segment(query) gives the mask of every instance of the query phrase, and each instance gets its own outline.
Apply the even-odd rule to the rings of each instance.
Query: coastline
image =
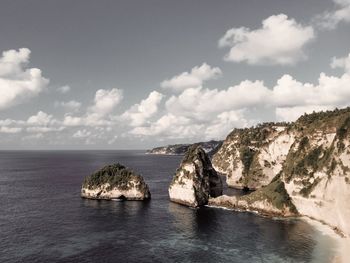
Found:
[[[305,221],[311,225],[318,231],[323,235],[327,236],[331,238],[335,244],[336,248],[335,249],[335,254],[331,262],[329,263],[345,263],[349,262],[350,254],[350,238],[338,233],[330,226],[318,220],[310,218],[311,217],[302,216],[304,217],[300,217],[300,219]]]
[[[341,232],[329,225],[319,220],[305,216],[301,215],[302,216],[289,217],[275,216],[266,214],[262,214],[258,211],[254,210],[249,210],[229,208],[224,206],[210,205],[206,205],[206,207],[226,210],[240,212],[251,213],[262,217],[269,218],[273,220],[292,220],[290,219],[302,220],[306,222],[312,226],[318,231],[320,235],[325,236],[331,239],[335,246],[334,255],[329,263],[347,263],[350,257],[350,237],[347,237]],[[319,261],[315,258],[312,262],[317,263]],[[321,249],[324,249],[321,244]]]

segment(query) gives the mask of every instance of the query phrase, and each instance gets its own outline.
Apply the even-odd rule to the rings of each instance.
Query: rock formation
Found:
[[[298,213],[321,221],[347,236],[350,236],[350,176],[350,108],[345,109],[308,114],[303,115],[294,123],[280,125],[272,124],[266,124],[250,129],[235,130],[229,135],[221,148],[213,158],[213,166],[222,173],[226,174],[228,185],[236,187],[247,187],[259,190],[241,199],[247,199],[256,200],[256,195],[260,193],[264,196],[266,189],[273,188],[277,180],[284,184],[279,187],[282,192],[286,192],[289,198],[282,198],[285,207],[289,207],[294,210],[290,203],[295,207]],[[266,210],[270,210],[269,206],[270,200],[266,195],[263,199],[268,203],[262,205]],[[255,202],[251,202],[247,209],[254,209]],[[212,204],[218,205],[219,200],[213,200]]]
[[[298,215],[298,212],[291,200],[286,190],[283,182],[277,177],[274,181],[267,186],[259,189],[251,194],[240,196],[229,196],[225,195],[214,198],[210,198],[208,204],[212,206],[217,206],[224,207],[235,210],[252,211],[257,212],[260,214],[268,216],[289,217]]]
[[[81,193],[81,197],[85,198],[94,199],[103,199],[110,200],[115,199],[136,200],[140,200],[149,199],[151,196],[149,189],[142,176],[138,175],[133,171],[129,169],[118,163],[117,164],[111,165],[106,166],[91,175],[86,177],[82,186]]]
[[[171,201],[186,205],[193,207],[201,206],[207,204],[209,197],[216,197],[222,194],[223,188],[221,179],[213,168],[210,159],[202,148],[196,145],[194,145],[189,148],[182,161],[180,166],[177,170],[169,187],[169,195]]]

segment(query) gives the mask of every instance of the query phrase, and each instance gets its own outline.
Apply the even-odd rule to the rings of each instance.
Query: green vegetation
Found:
[[[297,213],[297,211],[288,194],[285,188],[284,183],[280,180],[279,176],[276,176],[269,185],[266,186],[250,194],[241,197],[241,199],[247,201],[249,205],[257,201],[263,201],[265,200],[269,202],[275,207],[281,210],[282,210],[287,207],[289,208],[291,212],[296,213]]]
[[[134,181],[139,182],[138,187],[139,190],[146,190],[147,186],[141,176],[137,174],[133,171],[118,163],[117,164],[109,165],[104,167],[91,175],[86,177],[83,184],[83,187],[93,189],[101,185],[109,183],[107,190],[112,190],[115,186],[123,190],[128,190],[131,186],[129,181]]]
[[[249,172],[249,170],[253,161],[254,156],[255,152],[253,149],[247,146],[242,146],[240,149],[240,158],[242,162],[244,167],[243,174],[243,175],[247,175]]]

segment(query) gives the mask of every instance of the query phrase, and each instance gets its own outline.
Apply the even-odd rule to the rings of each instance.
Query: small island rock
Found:
[[[149,199],[151,196],[148,186],[145,182],[142,176],[137,174],[133,171],[118,163],[117,164],[109,165],[104,167],[91,175],[86,177],[82,186],[81,193],[81,197],[91,199],[100,199],[111,200],[115,199],[130,200],[142,200]]]
[[[212,167],[210,159],[203,149],[197,145],[193,145],[188,150],[174,176],[168,190],[171,201],[193,207],[201,206],[207,204],[209,197],[216,197],[222,195],[223,187],[222,182],[220,177]]]

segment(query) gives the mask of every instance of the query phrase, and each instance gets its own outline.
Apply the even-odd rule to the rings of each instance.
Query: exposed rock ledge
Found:
[[[269,185],[254,192],[250,194],[243,196],[238,197],[234,196],[229,196],[225,195],[214,198],[210,198],[208,204],[209,206],[223,207],[235,210],[244,211],[253,211],[257,212],[262,215],[270,216],[285,217],[294,217],[299,215],[295,207],[291,201],[284,187],[284,183],[277,179]]]
[[[138,175],[133,171],[118,163],[117,164],[111,165],[106,166],[91,175],[86,177],[82,186],[81,193],[81,197],[91,199],[100,199],[111,200],[115,199],[130,200],[142,200],[149,199],[151,196],[149,189],[142,176]]]
[[[183,159],[180,166],[177,170],[169,187],[169,192],[170,200],[174,202],[193,207],[201,206],[207,204],[209,197],[216,197],[221,195],[223,190],[222,182],[220,177],[212,167],[210,159],[202,148],[195,145],[190,147]]]

